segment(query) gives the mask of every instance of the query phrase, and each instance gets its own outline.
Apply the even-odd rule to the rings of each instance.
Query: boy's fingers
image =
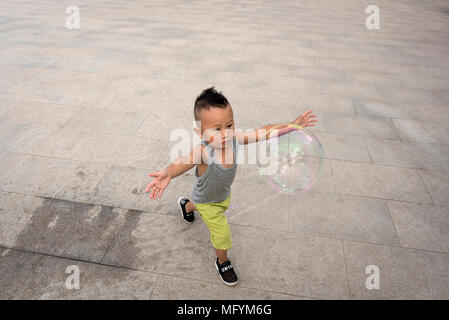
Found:
[[[151,182],[150,183],[146,189],[145,193],[146,192],[149,192],[153,186],[156,180],[155,180]]]
[[[150,198],[155,199],[154,195],[157,189],[156,185],[152,190],[150,194]]]
[[[154,173],[150,173],[149,176],[153,177],[157,177],[160,175],[156,172]]]
[[[161,198],[163,192],[163,188],[162,190],[161,188],[158,194],[158,198]]]
[[[300,116],[301,117],[306,117],[310,112],[311,114],[312,110],[308,110],[310,111],[307,111]]]

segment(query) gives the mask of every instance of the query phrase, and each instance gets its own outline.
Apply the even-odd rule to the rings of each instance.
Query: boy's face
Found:
[[[208,110],[202,110],[200,114],[201,124],[201,138],[203,139],[214,148],[218,148],[221,149],[228,145],[233,137],[235,128],[232,108],[229,104],[224,108],[212,107]]]

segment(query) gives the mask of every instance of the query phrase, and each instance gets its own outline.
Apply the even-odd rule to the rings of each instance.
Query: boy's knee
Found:
[[[226,227],[220,232],[211,233],[211,241],[215,249],[222,250],[227,250],[231,248],[232,246],[232,238],[229,226],[230,225],[226,224]]]

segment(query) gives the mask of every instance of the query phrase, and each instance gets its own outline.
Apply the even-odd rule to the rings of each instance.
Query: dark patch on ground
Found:
[[[141,212],[134,210],[119,212],[112,207],[95,205],[48,198],[43,198],[42,205],[34,210],[30,223],[23,229],[17,237],[13,248],[21,250],[0,251],[4,253],[0,260],[0,270],[1,274],[0,285],[0,299],[20,298],[20,292],[26,292],[35,294],[37,298],[49,290],[55,290],[51,287],[52,276],[44,278],[44,275],[34,274],[44,256],[40,254],[68,258],[74,260],[67,260],[67,265],[76,265],[78,260],[100,264],[108,250],[112,247],[117,235],[121,232],[121,240],[127,240],[120,243],[121,252],[126,253],[126,260],[132,264],[137,255],[139,250],[133,246],[135,242],[132,235],[139,222]],[[102,283],[118,283],[123,275],[123,269],[112,268],[112,272],[100,272],[94,280]],[[70,295],[70,290],[63,289],[62,293]],[[63,272],[59,269],[50,271],[58,274]],[[40,287],[35,287],[37,282]],[[61,277],[66,278],[68,274]],[[105,279],[100,278],[107,275]],[[122,233],[123,229],[127,232]]]

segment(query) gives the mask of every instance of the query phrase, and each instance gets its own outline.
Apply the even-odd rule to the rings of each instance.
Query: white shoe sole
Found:
[[[179,207],[182,220],[186,223],[189,224],[194,223],[192,222],[194,221],[190,222],[184,219],[184,217],[182,207],[180,201],[185,197],[180,197],[177,202]]]
[[[223,282],[224,283],[229,286],[234,286],[238,283],[238,279],[237,281],[232,283],[227,283],[229,282],[224,281],[220,274],[219,273],[219,277]],[[219,271],[216,262],[214,264],[217,270],[218,271]]]

